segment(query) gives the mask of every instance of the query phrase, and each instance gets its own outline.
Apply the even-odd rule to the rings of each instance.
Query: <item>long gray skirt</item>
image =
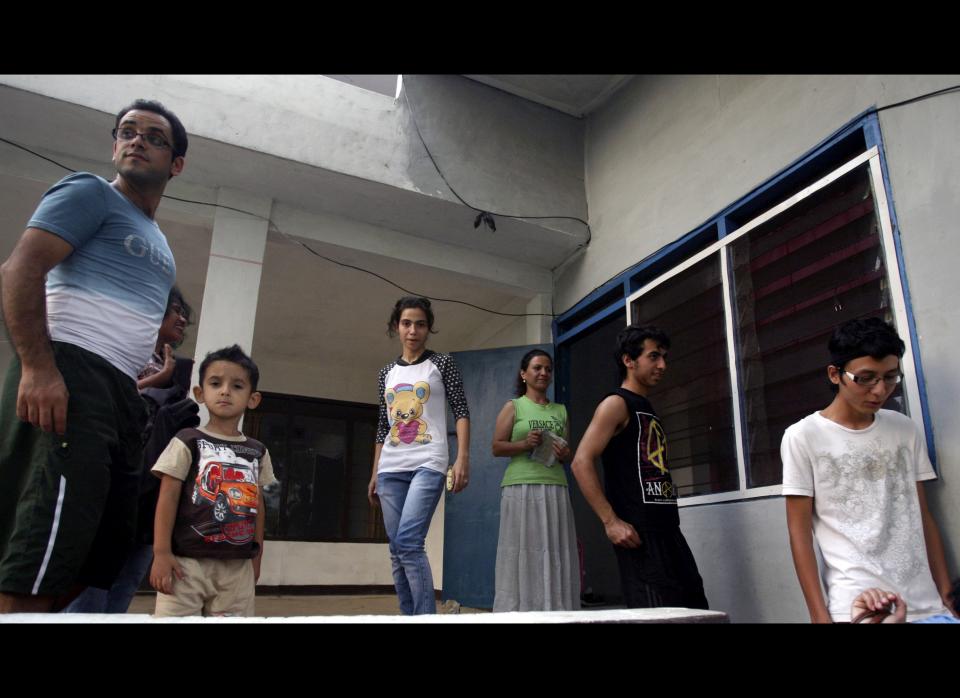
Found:
[[[494,612],[525,611],[575,610],[580,608],[580,572],[573,513],[567,487],[556,485],[539,485],[522,484],[502,487],[500,526],[497,552]]]

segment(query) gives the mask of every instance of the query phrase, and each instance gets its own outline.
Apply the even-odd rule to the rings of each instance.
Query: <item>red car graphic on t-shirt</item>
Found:
[[[198,473],[193,490],[192,501],[195,505],[206,499],[213,504],[213,519],[221,523],[234,518],[256,517],[257,513],[258,488],[252,469],[244,465],[212,461],[208,461]]]

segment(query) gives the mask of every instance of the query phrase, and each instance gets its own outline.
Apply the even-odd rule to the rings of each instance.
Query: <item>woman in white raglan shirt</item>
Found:
[[[407,295],[396,302],[387,325],[390,336],[400,336],[402,355],[380,370],[378,383],[380,409],[372,476],[368,488],[368,496],[372,505],[380,504],[388,537],[394,578],[402,614],[409,615],[436,613],[432,572],[424,548],[428,528],[447,479],[448,456],[446,410],[448,403],[456,421],[457,457],[452,469],[452,492],[458,492],[467,486],[469,477],[469,413],[459,370],[450,356],[426,349],[426,341],[433,328],[434,318],[429,299]]]

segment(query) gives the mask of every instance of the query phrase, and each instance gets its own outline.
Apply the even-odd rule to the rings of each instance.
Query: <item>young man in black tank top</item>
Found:
[[[646,394],[663,379],[670,340],[663,331],[653,326],[629,325],[618,336],[615,357],[622,382],[620,388],[607,395],[598,406],[577,450],[572,469],[582,493],[602,522],[617,556],[625,602],[631,608],[670,606],[708,609],[702,582],[692,554],[680,530],[676,494],[668,466],[666,434]],[[597,457],[603,458],[605,487],[601,488],[595,465]]]

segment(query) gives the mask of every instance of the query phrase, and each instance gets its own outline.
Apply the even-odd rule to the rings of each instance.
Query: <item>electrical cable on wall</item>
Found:
[[[411,114],[411,119],[419,139],[435,169],[443,181],[457,199],[465,206],[478,213],[474,221],[474,228],[478,228],[482,221],[493,233],[497,230],[492,216],[497,216],[519,220],[572,220],[583,224],[587,231],[587,240],[579,245],[577,250],[589,245],[592,239],[592,231],[588,222],[580,218],[571,216],[528,216],[508,214],[488,211],[477,207],[464,200],[448,181],[426,143],[419,127],[414,108],[409,98],[408,90],[403,90],[403,94]]]
[[[314,255],[336,265],[368,274],[381,280],[410,295],[425,297],[433,301],[459,304],[492,314],[507,317],[554,317],[553,313],[508,313],[483,307],[466,301],[436,297],[412,291],[377,273],[361,267],[340,262],[316,251],[302,241],[282,231],[271,218],[249,211],[221,204],[182,198],[164,194],[163,198],[180,202],[220,208],[245,214],[267,222],[269,227],[284,238],[301,246]],[[42,155],[24,146],[4,138],[0,137],[0,141],[11,145],[57,166],[71,173],[76,173],[77,171],[57,161]]]
[[[241,209],[220,204],[181,198],[165,194],[163,198],[181,202],[221,208],[245,214],[266,221],[273,230],[285,238],[303,247],[312,254],[333,264],[365,273],[373,276],[406,293],[422,296],[434,301],[461,304],[491,314],[509,317],[556,317],[555,313],[506,313],[486,308],[461,300],[440,298],[417,293],[409,290],[375,272],[356,266],[343,263],[319,253],[300,240],[284,232],[268,217]],[[479,213],[474,222],[474,229],[482,223],[487,225],[492,231],[496,230],[493,216],[523,220],[561,219],[578,221],[586,226],[589,239],[577,248],[587,247],[592,239],[592,232],[588,223],[580,218],[568,216],[520,216],[487,211],[476,207],[464,200],[448,182],[422,137],[407,91],[404,91],[415,129],[426,152],[441,178],[456,198],[465,206]],[[955,85],[902,101],[870,109],[865,114],[873,114],[915,103],[927,99],[959,91],[960,85]],[[15,147],[72,173],[77,171],[11,140],[0,137],[0,141]],[[614,275],[594,288],[587,296],[635,265],[631,264],[619,273]]]

